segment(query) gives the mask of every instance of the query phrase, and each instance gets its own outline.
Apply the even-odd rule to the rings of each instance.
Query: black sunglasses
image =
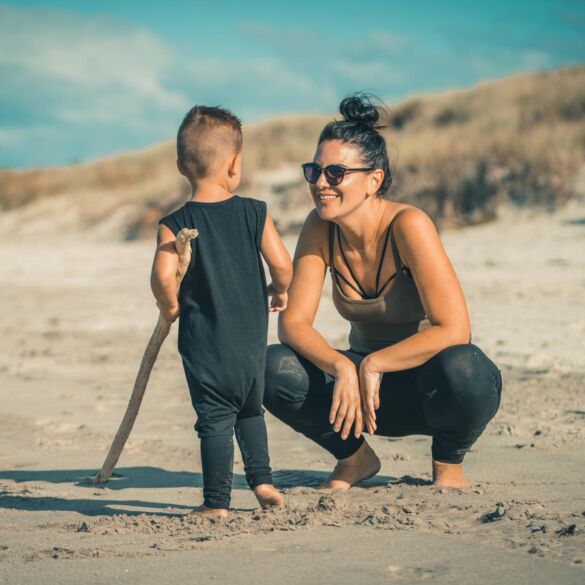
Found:
[[[360,168],[348,168],[342,165],[336,164],[332,164],[325,167],[321,167],[316,163],[310,162],[312,163],[305,163],[301,165],[303,169],[305,179],[311,184],[315,184],[318,180],[322,172],[324,172],[325,178],[329,185],[334,186],[339,185],[343,180],[346,173],[357,172],[366,172],[374,170],[374,167]]]

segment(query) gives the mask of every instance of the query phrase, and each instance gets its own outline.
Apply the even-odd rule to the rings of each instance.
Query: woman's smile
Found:
[[[322,193],[318,193],[318,201],[322,204],[328,204],[334,201],[338,198],[339,198],[339,195]]]

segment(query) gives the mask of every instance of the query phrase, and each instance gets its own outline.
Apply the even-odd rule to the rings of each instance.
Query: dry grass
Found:
[[[519,205],[537,205],[549,209],[561,205],[574,195],[575,177],[585,162],[585,67],[574,67],[482,83],[472,89],[417,97],[391,107],[387,138],[393,158],[398,159],[394,184],[389,197],[420,205],[440,223],[453,225],[486,221],[494,217],[500,202],[511,201]],[[87,226],[107,221],[122,208],[126,210],[122,235],[130,239],[151,233],[159,216],[178,205],[188,197],[187,183],[176,173],[174,143],[170,142],[146,150],[70,167],[19,172],[8,170],[0,171],[0,208],[5,210],[17,208],[51,196],[62,196],[78,209],[80,221]],[[269,200],[273,214],[283,229],[296,229],[311,206],[298,164],[312,157],[317,137],[329,116],[307,115],[283,117],[245,126],[244,177],[240,192]]]

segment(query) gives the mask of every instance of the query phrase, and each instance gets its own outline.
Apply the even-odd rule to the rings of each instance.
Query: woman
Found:
[[[424,212],[410,205],[393,202],[385,197],[392,181],[385,141],[376,126],[380,113],[367,95],[361,94],[343,100],[339,108],[344,119],[327,124],[320,135],[313,162],[302,165],[315,206],[304,224],[295,254],[293,282],[290,289],[288,308],[279,319],[279,344],[268,348],[265,396],[265,406],[276,417],[328,450],[339,461],[323,488],[344,489],[379,472],[380,461],[362,435],[364,428],[371,434],[398,436],[421,434],[432,436],[433,484],[443,487],[467,487],[462,468],[463,457],[499,408],[502,381],[498,368],[471,342],[469,318],[462,290],[432,222]],[[333,300],[339,314],[350,322],[349,350],[340,351],[331,347],[313,326],[328,268],[332,278]]]

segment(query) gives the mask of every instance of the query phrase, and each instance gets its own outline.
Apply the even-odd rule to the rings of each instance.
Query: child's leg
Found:
[[[269,458],[266,427],[261,404],[262,399],[263,377],[258,382],[254,384],[241,411],[238,413],[235,425],[235,433],[242,456],[248,485],[254,492],[262,507],[267,508],[283,505],[284,501],[281,495],[272,484],[272,475]]]
[[[201,436],[201,456],[203,476],[203,486],[204,506],[211,509],[227,510],[230,504],[233,473],[233,435],[215,435],[205,436]]]
[[[200,445],[203,477],[203,486],[204,504],[195,511],[203,512],[207,510],[227,512],[230,504],[233,473],[233,437],[237,411],[235,404],[214,387],[197,379],[186,365],[185,371],[193,406],[197,414],[197,420],[195,428],[201,441]]]
[[[251,489],[263,484],[272,484],[272,476],[269,459],[266,428],[263,414],[258,415],[238,418],[235,425],[235,434],[242,455],[247,483]]]

